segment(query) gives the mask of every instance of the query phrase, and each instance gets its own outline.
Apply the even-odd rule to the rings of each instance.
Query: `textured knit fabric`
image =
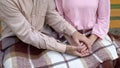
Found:
[[[61,17],[55,9],[55,7],[54,0],[0,0],[0,17],[2,20],[2,34],[1,39],[5,38],[6,37],[12,36],[16,36],[21,40],[26,43],[31,45],[40,49],[46,49],[53,50],[61,52],[65,52],[66,47],[65,45],[58,42],[50,35],[48,34],[53,34],[50,30],[50,29],[45,26],[48,25],[53,28],[57,31],[64,34],[73,35],[71,34],[77,30],[74,28]]]
[[[101,38],[104,38],[107,34],[109,28],[110,18],[110,0],[89,0],[91,1],[87,0],[55,0],[56,2],[57,9],[61,16],[63,16],[69,23],[73,25],[76,29],[81,30],[89,29],[93,29],[92,32],[94,34]]]

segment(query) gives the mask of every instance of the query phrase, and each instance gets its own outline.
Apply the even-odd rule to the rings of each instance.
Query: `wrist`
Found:
[[[65,53],[69,54],[70,50],[71,50],[71,46],[69,44],[68,46],[67,44]]]
[[[72,35],[72,37],[76,36],[78,33],[81,37],[83,34],[79,33],[81,32],[75,31]]]
[[[93,34],[88,38],[91,40],[95,40],[93,41],[97,40],[98,36],[97,36]]]
[[[89,40],[90,40],[92,44],[96,41],[98,37],[96,35],[92,34],[89,38]]]

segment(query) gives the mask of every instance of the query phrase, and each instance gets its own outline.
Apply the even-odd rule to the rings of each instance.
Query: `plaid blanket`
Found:
[[[112,42],[108,36],[103,40],[98,39],[96,43],[93,45],[91,54],[85,57],[80,58],[80,57],[70,55],[66,54],[63,54],[58,52],[46,50],[38,49],[30,45],[24,43],[20,41],[18,41],[11,46],[6,49],[5,50],[3,54],[3,56],[1,51],[0,56],[2,59],[2,63],[0,63],[1,64],[3,64],[4,68],[95,68],[101,63],[103,63],[103,61],[110,60],[114,60],[118,58],[118,57],[115,46],[116,42],[115,44],[113,43]],[[120,52],[118,52],[119,53],[120,55]]]
[[[109,36],[110,36],[112,40],[114,45],[115,45],[118,55],[120,55],[120,36],[115,35],[113,34],[109,34]]]

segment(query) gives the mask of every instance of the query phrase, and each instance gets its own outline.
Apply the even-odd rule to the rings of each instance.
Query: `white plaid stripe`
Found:
[[[109,36],[108,35],[104,38],[106,39],[104,39],[100,42],[105,46],[109,46],[108,45],[112,44],[112,46],[106,48],[107,51],[108,49],[110,56],[111,54],[111,59],[113,60],[118,58],[117,52],[114,44],[111,40]]]
[[[102,60],[95,54],[92,55],[101,63],[103,63],[103,60]]]
[[[28,48],[28,57],[31,67],[32,68],[34,68],[34,65],[33,65],[30,53],[30,46],[29,44],[27,50]]]

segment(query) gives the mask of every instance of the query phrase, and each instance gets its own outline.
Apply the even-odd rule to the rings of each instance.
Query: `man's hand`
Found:
[[[88,54],[83,54],[79,52],[80,48],[76,46],[73,46],[67,45],[66,50],[65,54],[66,53],[71,55],[80,56],[78,57],[83,57],[87,55]]]

